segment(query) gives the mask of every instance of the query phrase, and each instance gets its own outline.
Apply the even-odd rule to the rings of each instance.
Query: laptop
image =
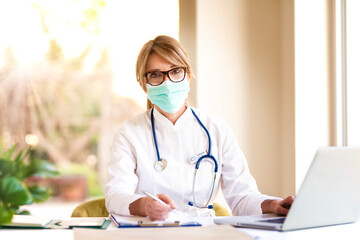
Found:
[[[277,216],[272,214],[268,214],[248,216],[236,216],[213,219],[216,224],[230,224],[234,226],[257,228],[285,231],[310,228],[349,223],[357,221],[360,211],[360,148],[352,147],[325,147],[318,150],[298,192],[298,193],[286,217]]]

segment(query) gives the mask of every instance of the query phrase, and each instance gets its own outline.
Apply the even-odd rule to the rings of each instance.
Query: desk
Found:
[[[335,240],[356,239],[360,239],[360,222],[356,222],[358,223],[340,225],[325,227],[300,230],[286,232],[282,232],[267,230],[261,230],[241,228],[240,230],[248,234],[256,239],[275,240],[311,240],[313,239],[320,240],[324,239],[329,240]]]
[[[262,230],[239,228],[236,230],[244,232],[257,239],[272,240],[295,240],[299,239],[303,240],[320,239],[332,239],[336,240],[343,239],[360,239],[360,222],[349,224],[327,227],[293,231],[287,232],[281,232],[266,230]],[[0,230],[0,239],[3,240],[64,240],[70,240],[74,239],[74,230],[50,230],[46,229],[42,230],[21,230],[8,229],[4,230]],[[213,225],[212,218],[196,218],[197,221],[201,222],[204,226]],[[95,230],[98,231],[121,231],[121,229],[117,229],[112,223],[107,230]],[[107,240],[103,236],[100,240]],[[181,231],[179,231],[179,236],[181,235]]]

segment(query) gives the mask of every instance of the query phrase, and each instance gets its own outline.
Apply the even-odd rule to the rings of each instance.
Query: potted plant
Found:
[[[31,177],[38,176],[46,178],[59,176],[59,173],[54,166],[54,165],[44,160],[38,158],[33,154],[33,150],[29,149],[23,149],[18,154],[14,154],[17,145],[15,145],[6,152],[0,153],[0,224],[11,222],[12,218],[14,214],[29,214],[29,211],[20,211],[20,206],[30,204],[34,202],[42,202],[46,200],[50,197],[51,192],[49,188],[42,187],[32,183],[28,184],[27,185],[26,180]]]
[[[62,176],[57,179],[58,184],[60,196],[67,201],[81,201],[85,200],[88,196],[93,197],[98,197],[103,196],[104,192],[101,183],[99,183],[98,174],[93,167],[88,164],[70,163],[72,164],[63,165],[59,166],[59,170]]]

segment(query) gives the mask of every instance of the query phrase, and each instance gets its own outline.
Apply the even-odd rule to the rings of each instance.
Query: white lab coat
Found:
[[[144,196],[144,190],[154,194],[164,193],[168,195],[174,202],[178,210],[197,216],[212,215],[214,210],[196,208],[188,205],[188,201],[193,201],[193,186],[195,165],[188,160],[192,157],[198,158],[203,152],[208,150],[208,137],[192,113],[189,106],[184,113],[174,125],[165,117],[154,108],[154,120],[157,140],[160,157],[167,160],[167,168],[159,173],[154,169],[154,165],[157,160],[151,125],[150,115],[151,109],[130,120],[124,122],[115,135],[111,151],[111,157],[108,167],[108,178],[105,188],[106,206],[109,212],[125,215],[129,215],[129,204]],[[209,131],[211,138],[211,153],[216,159],[218,163],[218,170],[214,193],[211,199],[212,203],[221,184],[224,196],[234,215],[240,215],[261,214],[261,202],[271,197],[259,193],[255,180],[249,171],[245,157],[228,125],[220,119],[193,108],[198,117]],[[201,162],[196,179],[195,191],[196,203],[200,205],[205,204],[209,198],[213,180],[214,168],[213,162],[205,160]]]

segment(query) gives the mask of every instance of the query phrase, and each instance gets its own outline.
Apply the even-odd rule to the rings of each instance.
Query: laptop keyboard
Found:
[[[274,223],[284,223],[285,219],[285,217],[283,218],[275,218],[269,219],[259,220],[258,222]]]

